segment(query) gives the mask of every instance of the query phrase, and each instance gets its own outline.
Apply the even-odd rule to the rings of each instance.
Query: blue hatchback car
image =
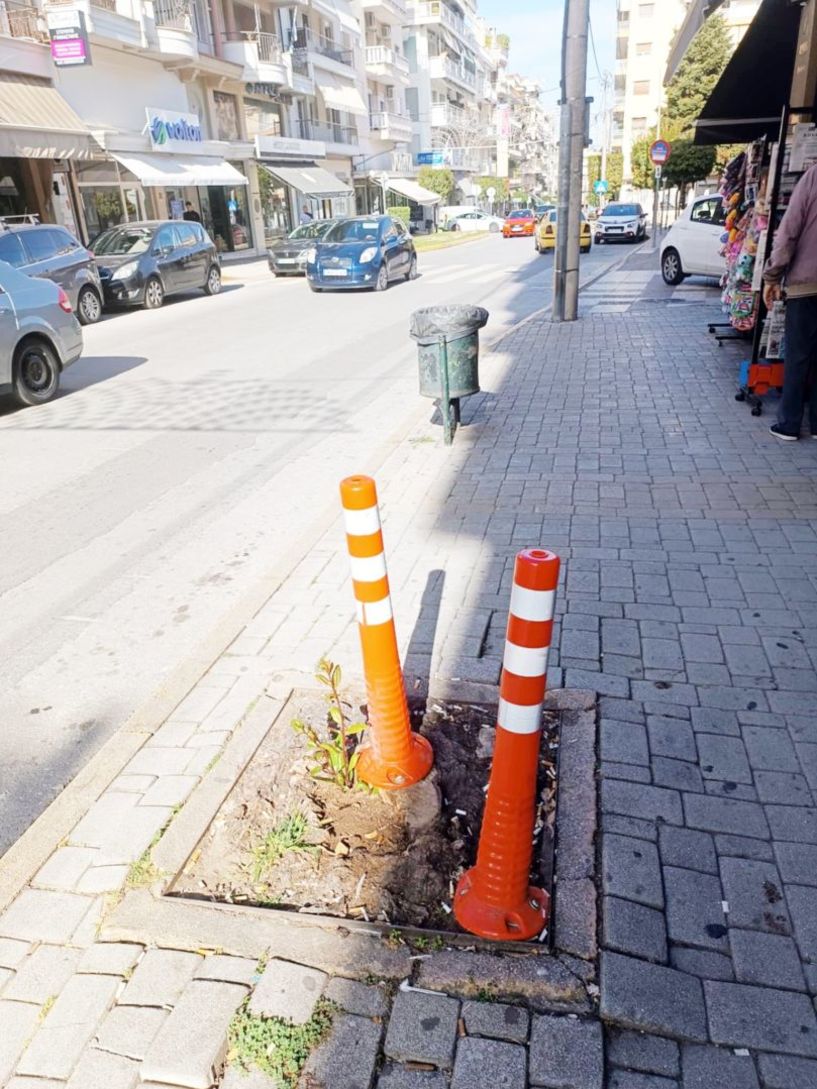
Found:
[[[385,291],[390,282],[399,279],[414,279],[417,274],[417,258],[415,248],[407,227],[403,222],[386,215],[371,215],[340,220],[313,246],[308,250],[306,272],[310,288],[315,292],[330,288],[369,288],[376,291]]]

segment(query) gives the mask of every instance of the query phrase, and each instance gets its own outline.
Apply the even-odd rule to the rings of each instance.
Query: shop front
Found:
[[[43,222],[57,222],[75,233],[77,228],[74,204],[72,197],[71,164],[90,159],[98,150],[89,130],[49,80],[20,73],[0,71],[0,216],[9,217],[33,215]]]
[[[349,184],[330,169],[325,158],[325,146],[322,142],[283,137],[257,136],[256,141],[256,152],[259,168],[259,185],[266,241],[270,242],[285,235],[307,219],[323,219],[353,214],[353,193]]]

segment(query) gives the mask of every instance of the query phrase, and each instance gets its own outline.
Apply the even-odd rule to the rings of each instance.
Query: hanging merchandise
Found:
[[[734,157],[725,168],[720,190],[728,209],[722,239],[726,269],[721,281],[723,308],[732,327],[742,333],[750,332],[755,324],[757,312],[757,294],[753,284],[755,264],[759,238],[768,221],[765,208],[757,199],[766,144],[763,137]]]

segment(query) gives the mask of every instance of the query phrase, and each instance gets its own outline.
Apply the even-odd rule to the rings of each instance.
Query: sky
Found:
[[[549,112],[556,112],[559,93],[563,0],[477,0],[479,13],[500,32],[508,33],[510,40],[509,70],[538,80],[542,87],[542,103]],[[590,0],[590,17],[598,64],[597,68],[592,48],[588,49],[587,94],[596,99],[591,107],[594,135],[600,129],[594,114],[601,111],[601,87],[599,72],[614,72],[615,54],[616,0]]]

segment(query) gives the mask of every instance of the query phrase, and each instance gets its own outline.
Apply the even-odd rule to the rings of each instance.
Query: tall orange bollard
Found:
[[[543,549],[528,549],[517,554],[501,679],[494,753],[476,863],[458,882],[454,903],[454,916],[463,928],[486,939],[527,940],[538,934],[548,922],[549,896],[544,890],[529,886],[536,804],[537,773],[539,758],[541,714],[545,691],[548,652],[551,641],[559,558]]]
[[[356,603],[368,701],[371,743],[362,749],[357,769],[362,780],[372,786],[387,789],[397,789],[407,787],[423,779],[433,766],[433,751],[428,741],[411,730],[410,721],[394,625],[375,484],[374,480],[365,476],[353,476],[342,480],[340,487]]]

